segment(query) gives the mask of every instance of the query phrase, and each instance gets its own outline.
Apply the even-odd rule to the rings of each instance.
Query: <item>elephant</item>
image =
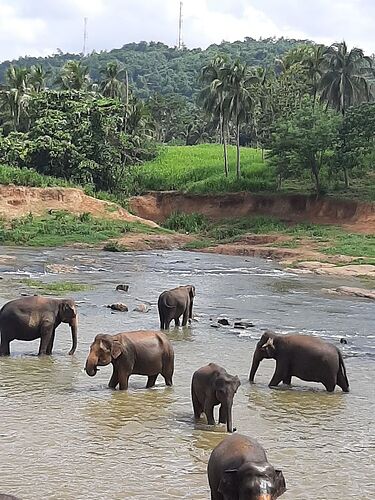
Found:
[[[10,342],[14,340],[30,341],[40,338],[39,355],[50,355],[52,352],[56,328],[62,323],[67,323],[71,326],[72,343],[72,347],[69,353],[71,356],[75,352],[77,345],[77,326],[78,324],[76,303],[71,299],[59,299],[39,296],[28,296],[13,300],[5,304],[0,311],[0,330],[1,334],[0,355],[5,356],[10,355]]]
[[[195,287],[191,285],[185,285],[161,293],[158,299],[158,308],[160,320],[160,329],[168,329],[171,322],[174,318],[175,326],[180,326],[180,318],[183,314],[182,326],[186,326],[188,321],[192,319],[193,302],[195,295]]]
[[[154,386],[159,372],[164,378],[167,386],[171,386],[174,369],[174,353],[172,345],[165,335],[159,332],[143,330],[119,333],[115,335],[101,334],[96,335],[94,340],[90,347],[90,351],[86,361],[85,368],[86,373],[90,376],[95,376],[98,370],[97,366],[105,366],[112,362],[113,368],[113,372],[110,380],[108,386],[114,390],[118,384],[120,390],[128,390],[128,381],[131,374],[144,375],[148,376],[146,388],[150,388]]]
[[[191,383],[191,393],[195,419],[199,419],[203,411],[206,415],[207,419],[209,425],[215,425],[214,414],[214,406],[220,404],[219,415],[219,423],[227,424],[227,432],[233,432],[232,423],[232,408],[234,396],[240,384],[239,376],[233,376],[227,373],[225,369],[218,365],[212,362],[194,372]]]
[[[214,449],[210,456],[207,467],[208,479],[211,492],[211,500],[274,500],[281,496],[286,490],[286,482],[281,470],[277,470],[268,462],[265,450],[257,441],[237,433],[228,436],[218,445]]]
[[[296,376],[302,380],[322,383],[328,392],[333,392],[337,383],[344,392],[349,392],[349,384],[341,352],[336,346],[319,338],[306,335],[278,335],[268,330],[263,334],[256,347],[248,380],[253,383],[256,372],[262,359],[267,358],[272,358],[276,360],[276,368],[269,385],[270,387],[277,386],[281,381],[290,386],[292,376]]]

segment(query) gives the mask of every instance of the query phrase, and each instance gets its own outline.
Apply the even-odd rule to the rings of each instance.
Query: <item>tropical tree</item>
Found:
[[[62,68],[59,76],[56,83],[60,84],[63,90],[84,90],[88,88],[90,82],[90,78],[88,72],[88,66],[83,65],[81,61],[70,60],[66,62]]]
[[[119,99],[125,95],[125,86],[121,79],[125,72],[124,68],[120,67],[116,61],[112,61],[107,64],[105,68],[101,69],[100,72],[103,77],[103,79],[100,84],[100,89],[102,94],[107,97]]]
[[[364,55],[363,49],[353,48],[349,51],[345,41],[331,45],[325,55],[327,67],[321,79],[321,99],[326,102],[334,109],[344,115],[350,106],[357,105],[363,102],[368,102],[371,97],[370,83],[374,76],[374,71],[373,62],[371,58]]]
[[[12,123],[12,128],[16,131],[20,128],[22,119],[27,117],[27,108],[30,90],[29,83],[30,72],[27,68],[10,65],[7,70],[6,75],[7,89],[1,93],[1,106],[4,111],[9,113]]]
[[[313,101],[314,107],[316,100],[318,91],[322,75],[323,75],[326,61],[327,49],[324,45],[315,45],[307,49],[309,49],[302,61],[302,64],[306,71],[308,80],[311,87],[311,93],[313,97]]]
[[[210,116],[210,120],[219,124],[220,136],[223,145],[224,167],[225,176],[228,176],[227,136],[228,135],[229,109],[227,97],[228,87],[228,80],[230,71],[230,67],[226,59],[222,56],[218,56],[212,60],[209,64],[203,67],[201,73],[201,81],[207,85],[200,91],[199,99],[202,103],[205,111]]]
[[[48,73],[43,67],[42,65],[35,65],[31,67],[29,78],[30,84],[32,89],[36,92],[40,92],[45,89],[45,84]]]
[[[258,82],[258,77],[250,73],[246,64],[236,61],[230,68],[228,76],[227,93],[224,99],[224,109],[228,109],[230,118],[235,126],[237,155],[236,153],[236,168],[237,178],[239,179],[241,175],[240,160],[240,130],[243,123],[247,122],[254,105],[254,101],[252,93],[252,86]]]

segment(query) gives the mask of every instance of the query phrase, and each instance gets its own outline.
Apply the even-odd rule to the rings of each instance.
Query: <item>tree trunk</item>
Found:
[[[344,165],[343,168],[344,175],[345,187],[348,188],[349,188],[349,180],[348,171],[346,167]]]
[[[241,125],[237,124],[237,129],[236,133],[237,135],[236,139],[237,153],[237,162],[236,166],[237,170],[237,179],[240,179],[241,175],[240,158],[240,126]]]
[[[316,191],[317,194],[319,194],[321,189],[320,187],[319,172],[319,171],[316,165],[314,163],[312,166],[312,174],[314,179]]]
[[[228,165],[227,146],[226,140],[225,125],[225,121],[223,117],[222,116],[220,120],[221,122],[221,135],[223,146],[224,164],[224,168],[225,176],[228,177]]]

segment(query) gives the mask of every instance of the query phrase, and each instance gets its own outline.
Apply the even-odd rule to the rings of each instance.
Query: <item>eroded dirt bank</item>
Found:
[[[252,215],[265,215],[274,216],[283,220],[293,222],[306,221],[325,224],[336,224],[352,231],[368,233],[375,233],[375,204],[346,200],[339,200],[327,197],[317,197],[313,195],[287,194],[254,194],[245,192],[216,195],[192,195],[171,191],[166,192],[152,192],[145,195],[131,198],[130,203],[131,210],[138,216],[158,222],[162,222],[172,213],[176,211],[188,213],[199,212],[211,219],[236,218]]]

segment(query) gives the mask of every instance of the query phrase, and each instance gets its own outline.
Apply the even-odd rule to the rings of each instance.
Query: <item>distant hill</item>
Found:
[[[194,96],[199,88],[198,76],[201,68],[216,55],[223,54],[233,59],[237,58],[251,66],[273,66],[275,60],[289,50],[299,45],[314,43],[307,40],[299,40],[279,38],[271,38],[256,40],[247,36],[244,41],[226,42],[210,45],[205,51],[199,48],[179,50],[168,46],[160,42],[149,42],[129,43],[120,48],[109,51],[93,52],[82,59],[89,68],[91,78],[96,82],[100,77],[100,69],[110,61],[117,60],[125,66],[128,71],[129,79],[135,92],[141,97],[146,98],[155,93],[180,95],[190,99]],[[21,66],[29,67],[35,64],[40,64],[50,71],[49,86],[53,86],[58,72],[65,62],[71,59],[80,59],[82,55],[65,53],[59,52],[49,57],[22,57],[15,61],[6,61],[0,64],[0,82],[4,82],[6,70],[10,63]]]

